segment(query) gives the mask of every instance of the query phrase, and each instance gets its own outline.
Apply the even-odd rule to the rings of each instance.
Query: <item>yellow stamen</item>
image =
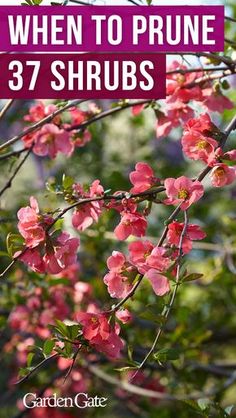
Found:
[[[187,190],[185,189],[180,189],[178,193],[178,197],[179,199],[183,199],[185,200],[188,196],[189,194]]]

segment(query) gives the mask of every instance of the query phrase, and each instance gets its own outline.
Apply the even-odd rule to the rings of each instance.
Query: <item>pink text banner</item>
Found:
[[[38,7],[18,6],[0,6],[0,51],[31,52],[134,52],[200,52],[206,51],[219,52],[224,50],[224,6],[176,6],[171,6],[88,6],[42,6]]]

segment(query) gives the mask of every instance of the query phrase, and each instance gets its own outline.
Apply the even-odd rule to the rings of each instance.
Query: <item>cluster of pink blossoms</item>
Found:
[[[18,228],[25,241],[25,249],[21,252],[14,253],[14,257],[17,257],[26,264],[34,271],[41,273],[57,274],[59,273],[71,265],[75,264],[77,256],[76,255],[79,244],[79,238],[71,238],[68,234],[64,232],[52,234],[47,233],[48,229],[53,222],[53,218],[47,215],[40,215],[38,204],[35,198],[31,197],[30,200],[30,206],[24,207],[19,210],[17,214],[19,221]]]
[[[108,287],[108,291],[111,297],[116,298],[122,298],[126,297],[132,288],[132,283],[131,283],[135,276],[133,273],[143,274],[149,281],[156,295],[161,296],[169,292],[170,288],[168,279],[162,274],[167,270],[170,265],[170,260],[166,254],[166,249],[161,247],[156,247],[149,241],[134,241],[129,246],[129,257],[126,259],[125,255],[120,252],[114,251],[107,261],[107,265],[109,269],[109,273],[106,274],[104,278],[104,282]]]
[[[91,105],[91,111],[85,112],[77,108],[72,108],[69,110],[70,124],[64,123],[59,115],[54,118],[52,122],[46,124],[40,129],[23,137],[23,141],[26,148],[33,146],[33,152],[39,156],[48,156],[53,159],[57,156],[58,152],[67,156],[71,156],[76,147],[82,147],[91,140],[91,135],[89,131],[85,129],[79,134],[73,130],[67,130],[72,125],[76,125],[81,124],[87,120],[91,116],[95,110]],[[47,106],[42,102],[39,102],[30,108],[29,112],[30,113],[23,118],[27,122],[36,123],[57,110],[57,106],[51,104]]]
[[[236,151],[225,152],[224,154],[217,139],[220,138],[220,132],[216,126],[212,122],[208,114],[203,114],[198,118],[192,119],[187,122],[184,128],[182,139],[182,143],[183,151],[189,159],[200,160],[206,164],[213,168],[210,175],[212,185],[215,187],[219,187],[231,184],[236,179],[236,171],[235,167],[226,165],[226,161],[235,161],[236,157]]]
[[[157,119],[156,133],[158,138],[168,135],[173,128],[178,127],[194,116],[194,110],[190,105],[192,101],[199,103],[206,110],[222,113],[225,109],[233,109],[233,103],[225,96],[224,96],[219,88],[215,88],[213,83],[209,78],[204,80],[199,85],[198,80],[203,79],[203,72],[187,72],[188,67],[179,63],[178,61],[173,61],[166,71],[172,73],[167,75],[168,84],[167,85],[167,98],[165,101],[165,111],[159,110],[156,111]],[[133,106],[133,114],[136,115],[142,111],[145,105]]]
[[[96,200],[91,202],[85,203],[77,207],[74,212],[72,218],[72,223],[74,227],[80,231],[84,231],[87,228],[93,224],[93,222],[97,222],[102,212],[103,200]],[[78,183],[73,185],[73,189],[74,191],[73,196],[77,201],[80,199],[92,199],[101,198],[104,194],[104,190],[101,185],[99,180],[95,180],[92,184],[88,192],[85,191],[81,184]]]
[[[77,312],[76,318],[83,326],[83,336],[87,341],[99,351],[105,353],[108,357],[113,358],[118,358],[120,355],[120,350],[123,348],[124,344],[119,336],[120,330],[120,326],[116,323],[113,329],[108,320],[109,319],[107,315],[103,313]]]

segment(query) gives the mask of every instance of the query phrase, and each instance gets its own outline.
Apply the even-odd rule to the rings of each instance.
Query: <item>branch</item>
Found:
[[[72,209],[80,206],[83,204],[106,200],[121,200],[125,198],[134,198],[147,196],[151,196],[161,192],[165,190],[165,188],[163,187],[158,187],[158,188],[136,194],[122,193],[118,195],[108,195],[82,199],[67,207],[59,213],[59,214],[54,220],[48,227],[46,231],[47,232],[54,226],[57,221],[63,217],[66,213]],[[0,275],[0,278],[4,277],[4,276],[14,265],[23,254],[27,251],[27,247],[25,247],[13,260]]]
[[[7,112],[12,105],[14,101],[14,99],[10,99],[5,105],[0,112],[0,120],[4,117]]]
[[[228,16],[223,17],[226,18],[224,19],[232,22],[236,22],[236,19],[233,18]]]
[[[183,88],[191,88],[202,83],[206,81],[224,78],[224,77],[229,76],[235,73],[235,67],[236,63],[230,59],[212,54],[210,54],[214,56],[214,59],[219,59],[219,61],[224,62],[230,69],[227,70],[225,67],[216,67],[188,69],[184,70],[183,69],[173,70],[166,73],[167,75],[174,74],[185,74],[195,72],[215,72],[224,71],[224,73],[217,75],[212,74],[209,76],[205,76],[200,78],[192,83],[183,86]],[[42,127],[45,124],[51,121],[54,117],[70,108],[71,107],[80,104],[86,100],[82,100],[80,101],[73,101],[69,103],[64,107],[58,110],[30,127],[29,128],[0,146],[0,151],[13,144],[28,134],[36,131]],[[134,102],[125,104],[109,110],[105,111],[81,124],[73,125],[66,129],[68,131],[76,130],[77,129],[82,130],[86,128],[93,123],[101,120],[106,117],[117,113],[125,109],[132,107],[136,105],[147,104],[152,102],[156,99],[150,100],[141,100]],[[9,153],[2,156],[0,156],[0,161],[8,158],[12,155],[16,155],[13,153]],[[191,55],[195,55],[197,54],[191,53],[187,53]],[[22,149],[19,153],[24,151]],[[206,54],[200,54],[206,56]],[[207,56],[209,57],[209,53]]]
[[[46,364],[46,363],[54,358],[58,357],[60,355],[57,353],[55,353],[44,359],[37,365],[25,376],[21,379],[16,382],[15,381],[15,385],[20,384],[24,382],[36,371]]]
[[[109,200],[107,201],[114,200],[119,201],[125,199],[129,199],[143,197],[152,196],[162,192],[165,191],[165,187],[160,186],[154,189],[149,190],[139,193],[130,194],[129,192],[120,193],[119,195],[104,195],[96,197],[86,198],[80,200],[74,203],[62,210],[58,216],[54,219],[53,223],[48,226],[48,230],[50,230],[55,223],[60,219],[69,211],[74,208],[76,208],[84,204],[98,201]]]
[[[68,103],[54,112],[44,118],[31,126],[29,128],[22,132],[18,135],[10,139],[0,146],[0,151],[4,150],[4,149],[13,144],[25,136],[40,129],[43,125],[50,122],[58,115],[64,112],[70,108],[78,105],[82,103],[87,100],[73,100]]]
[[[122,105],[116,107],[103,112],[92,118],[80,124],[74,125],[66,129],[67,131],[71,131],[76,129],[80,129],[82,130],[86,128],[93,123],[98,121],[106,117],[114,114],[119,112],[123,110],[134,106],[137,105],[147,104],[152,102],[153,100],[148,99],[150,100],[145,99],[147,100],[141,100],[133,102],[126,103]]]
[[[0,161],[2,161],[9,158],[13,156],[18,156],[23,153],[28,151],[28,148],[24,148],[18,151],[14,151],[7,153],[3,155],[0,155]]]
[[[16,168],[10,178],[5,185],[0,191],[0,197],[2,196],[7,189],[11,187],[12,183],[12,182],[18,173],[21,168],[22,167],[29,156],[32,150],[32,147],[31,147],[20,163]]]
[[[165,318],[165,322],[159,327],[155,338],[151,348],[143,360],[138,367],[137,371],[136,371],[132,377],[132,380],[142,368],[145,364],[154,351],[161,335],[164,328],[164,324],[165,324],[169,316],[171,310],[173,306],[177,293],[180,283],[180,274],[181,262],[183,255],[183,249],[182,251],[183,242],[187,229],[188,224],[188,220],[187,211],[184,211],[184,226],[180,237],[179,244],[179,249],[177,261],[177,267],[176,280],[173,292],[170,298],[170,300],[168,304],[164,306],[161,315]]]
[[[236,380],[236,372],[234,371],[230,376],[224,383],[223,385],[218,387],[214,386],[210,389],[204,392],[195,393],[188,395],[173,395],[165,393],[152,390],[137,386],[126,381],[118,379],[106,373],[97,367],[88,363],[84,364],[88,370],[94,375],[100,379],[108,383],[126,391],[130,393],[145,397],[150,398],[169,401],[188,400],[188,399],[197,400],[197,399],[211,397],[216,395],[234,384]]]

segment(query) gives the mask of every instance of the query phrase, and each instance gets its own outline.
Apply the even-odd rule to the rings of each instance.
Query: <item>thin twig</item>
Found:
[[[23,153],[28,151],[28,148],[24,148],[22,149],[17,151],[13,151],[2,155],[0,155],[0,161],[2,161],[9,158],[14,156],[18,156]]]
[[[13,181],[16,176],[21,168],[22,167],[29,156],[32,150],[32,147],[31,147],[20,163],[16,168],[11,176],[5,185],[0,191],[0,196],[2,196],[7,189],[11,187]]]
[[[223,17],[227,20],[234,22],[236,22],[236,19],[228,16]]]
[[[157,333],[151,348],[150,349],[143,360],[138,367],[136,372],[132,375],[132,380],[142,368],[153,353],[156,348],[157,344],[162,333],[164,328],[164,326],[168,318],[174,303],[180,283],[180,274],[181,262],[183,255],[183,241],[186,234],[188,224],[188,220],[187,211],[184,211],[184,226],[180,237],[179,244],[179,249],[177,261],[177,266],[176,279],[174,289],[171,295],[170,300],[167,305],[165,305],[162,311],[161,315],[165,320],[163,324],[158,328]]]
[[[136,105],[139,105],[151,103],[154,99],[150,100],[145,99],[147,100],[140,100],[133,102],[126,103],[122,105],[108,110],[103,112],[88,120],[80,124],[74,125],[73,125],[65,130],[70,131],[78,129],[79,129],[83,130],[93,123],[105,118],[105,117],[110,116],[119,112],[125,109],[127,109]]]
[[[10,99],[5,105],[0,112],[0,121],[3,118],[12,105],[14,101],[14,99]]]
[[[81,348],[81,344],[76,350],[73,356],[72,362],[64,378],[64,384],[71,373],[75,364],[75,362]]]
[[[57,353],[55,353],[49,356],[44,359],[37,365],[25,376],[16,382],[15,381],[15,385],[20,384],[26,381],[33,373],[39,369],[45,364],[49,361],[53,359],[54,358],[58,357],[60,355]]]
[[[86,368],[94,375],[100,379],[108,383],[126,391],[130,393],[149,398],[171,401],[197,399],[210,397],[214,396],[224,390],[231,386],[235,383],[236,379],[236,372],[234,371],[222,386],[215,387],[215,385],[210,389],[204,392],[200,392],[187,395],[173,395],[144,388],[144,387],[137,386],[126,381],[118,379],[111,375],[106,373],[100,369],[98,367],[88,363],[85,363]]]

